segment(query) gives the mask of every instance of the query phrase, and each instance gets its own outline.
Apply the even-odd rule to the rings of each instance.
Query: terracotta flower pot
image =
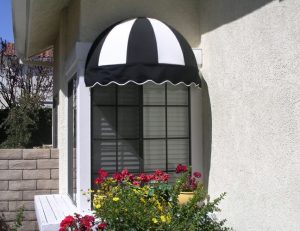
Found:
[[[185,204],[194,197],[194,192],[181,192],[178,197],[179,204],[183,205]]]

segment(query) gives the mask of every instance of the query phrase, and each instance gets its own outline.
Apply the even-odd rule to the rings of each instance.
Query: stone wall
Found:
[[[25,209],[24,213],[25,217],[23,224],[22,230],[27,231],[34,230],[38,230],[34,208],[34,195],[45,194],[51,194],[58,193],[58,158],[59,154],[57,149],[0,149],[0,213],[3,213],[7,221],[12,224],[15,219],[17,210],[23,205]]]

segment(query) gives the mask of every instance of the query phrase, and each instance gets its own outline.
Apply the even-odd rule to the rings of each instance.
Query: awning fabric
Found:
[[[190,46],[183,36],[173,28],[156,19],[148,18],[136,18],[124,21],[110,27],[100,34],[93,44],[88,55],[85,72],[85,80],[86,86],[94,86],[98,84],[103,86],[115,83],[119,85],[123,85],[129,82],[133,82],[140,85],[150,81],[154,82],[158,84],[169,82],[175,85],[181,83],[183,83],[188,86],[192,84],[199,86],[201,85],[197,63],[193,52]]]

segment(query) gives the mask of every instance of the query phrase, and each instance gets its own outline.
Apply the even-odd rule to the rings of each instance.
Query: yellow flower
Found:
[[[169,215],[167,215],[166,220],[167,223],[169,224],[171,221],[171,216]]]
[[[120,200],[118,197],[114,197],[113,200],[114,201],[116,202]]]
[[[99,204],[98,204],[94,207],[97,209],[98,209],[102,206]]]
[[[156,218],[152,218],[153,223],[156,223],[154,224],[158,223],[158,220]]]
[[[162,222],[166,222],[167,220],[167,218],[163,215],[160,217]]]
[[[157,200],[156,203],[159,210],[162,211],[163,209],[163,208],[160,202]]]

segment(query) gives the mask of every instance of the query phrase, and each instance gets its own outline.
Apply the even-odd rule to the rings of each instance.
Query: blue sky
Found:
[[[12,42],[14,41],[12,23],[12,13],[11,0],[0,0],[0,37],[1,37],[5,40]]]

